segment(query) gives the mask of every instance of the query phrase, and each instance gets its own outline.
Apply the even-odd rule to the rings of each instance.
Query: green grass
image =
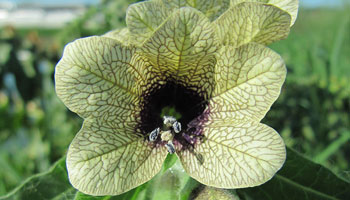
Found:
[[[287,145],[294,148],[321,163],[340,173],[343,173],[350,168],[348,157],[350,151],[348,133],[350,130],[350,89],[349,85],[350,79],[350,14],[344,9],[325,9],[309,10],[301,9],[297,20],[289,36],[286,40],[280,41],[271,45],[271,48],[278,52],[285,60],[288,70],[286,81],[280,97],[267,116],[265,121],[280,132],[284,138]]]
[[[348,70],[350,65],[350,39],[350,14],[344,10],[335,10],[327,9],[309,10],[301,9],[299,13],[298,18],[289,36],[286,40],[275,43],[270,46],[283,56],[289,69],[287,81],[298,82],[312,81],[317,80],[321,86],[326,87],[328,86],[337,88],[337,84],[343,85],[348,84],[346,80],[350,75],[350,70]]]

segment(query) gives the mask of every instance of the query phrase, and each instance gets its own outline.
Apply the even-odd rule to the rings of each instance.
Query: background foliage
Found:
[[[125,26],[125,11],[128,5],[137,0],[105,0],[98,5],[89,9],[84,16],[68,24],[65,28],[60,30],[40,29],[16,29],[9,26],[0,29],[0,167],[0,196],[6,194],[31,175],[47,171],[51,165],[64,156],[69,144],[81,126],[82,120],[74,114],[68,111],[55,95],[53,79],[54,67],[61,56],[62,50],[65,44],[77,38],[91,35],[102,34],[110,30]],[[283,137],[288,147],[295,149],[317,163],[323,164],[337,174],[346,179],[350,179],[350,85],[350,15],[347,9],[324,9],[301,9],[297,20],[288,39],[272,44],[271,48],[277,51],[285,59],[288,69],[287,79],[280,97],[272,107],[263,122],[276,129]],[[182,187],[187,187],[185,181]]]

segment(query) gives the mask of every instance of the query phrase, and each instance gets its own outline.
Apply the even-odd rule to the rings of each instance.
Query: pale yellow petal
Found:
[[[213,114],[218,113],[226,113],[227,117],[233,120],[253,120],[260,121],[265,115],[279,95],[286,75],[286,70],[285,65],[281,57],[276,53],[270,49],[261,45],[252,43],[238,48],[234,48],[229,46],[223,47],[218,53],[218,58],[221,58],[217,61],[215,78],[216,86],[208,106],[208,111]]]
[[[101,36],[109,38],[116,40],[126,46],[130,44],[130,34],[128,28],[121,28],[123,29],[119,29],[113,30],[108,32]]]
[[[225,119],[232,124],[222,124],[218,123],[212,124],[212,122],[216,120],[216,116],[211,117],[209,113],[209,121],[201,121],[196,127],[201,127],[201,132],[204,137],[201,140],[201,142],[197,142],[192,150],[185,150],[178,153],[181,162],[185,170],[189,175],[205,185],[221,188],[240,188],[257,186],[262,184],[271,179],[274,175],[282,166],[286,157],[286,152],[284,143],[282,139],[276,131],[266,125],[254,122],[247,122],[239,123],[232,119]]]
[[[250,42],[254,42],[266,45],[279,40],[284,39],[289,35],[291,17],[288,13],[276,7],[275,6],[257,3],[242,3],[229,9],[214,22],[217,27],[217,32],[222,44],[229,45],[237,47]]]
[[[284,10],[290,14],[292,19],[291,22],[291,26],[294,24],[297,17],[299,4],[299,0],[231,0],[231,6],[234,6],[240,3],[245,2],[258,2],[275,5],[283,10]]]
[[[95,37],[79,39],[71,43],[66,46],[62,58],[56,67],[55,78],[57,94],[69,109],[85,118],[90,116],[101,117],[107,117],[111,115],[116,115],[120,108],[131,110],[138,110],[139,97],[142,92],[141,87],[146,84],[151,74],[144,71],[146,63],[142,58],[135,53],[136,49],[129,47],[125,47],[117,41],[106,37]]]
[[[82,128],[74,139],[69,148],[67,158],[67,165],[69,180],[75,188],[84,193],[92,195],[117,195],[128,191],[140,185],[149,180],[160,171],[167,154],[167,150],[163,147],[156,146],[137,134],[131,127],[124,126],[126,124],[117,125],[98,120],[85,120]]]
[[[150,39],[145,42],[141,49],[144,56],[150,59],[150,61],[153,65],[152,72],[167,81],[186,86],[188,89],[192,89],[201,95],[208,96],[212,89],[214,84],[213,82],[214,66],[216,62],[215,53],[217,50],[217,42],[212,24],[210,22],[203,14],[192,8],[186,7],[175,11],[168,19],[154,34]]]
[[[131,40],[135,45],[140,45],[153,34],[160,24],[164,22],[169,15],[166,10],[162,3],[157,1],[146,1],[130,5],[127,11],[126,21],[128,28],[130,32]]]
[[[191,7],[195,8],[200,11],[207,17],[211,20],[215,19],[219,16],[229,7],[230,1],[231,0],[162,0],[165,6],[170,10],[177,9],[183,7]]]

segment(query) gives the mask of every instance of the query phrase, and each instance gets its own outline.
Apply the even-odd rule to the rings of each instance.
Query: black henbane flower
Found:
[[[84,118],[83,126],[70,145],[67,157],[67,166],[70,181],[75,188],[85,193],[95,195],[116,195],[127,191],[149,180],[158,173],[168,153],[176,153],[187,173],[200,182],[207,185],[222,188],[239,188],[259,185],[270,179],[283,165],[286,155],[284,142],[277,132],[260,122],[278,96],[286,74],[285,66],[280,56],[263,45],[285,38],[296,16],[298,1],[266,1],[266,3],[237,1],[219,1],[166,1],[155,0],[134,4],[129,8],[127,18],[128,28],[112,32],[105,35],[79,39],[66,46],[63,57],[57,65],[55,74],[57,94],[69,109]],[[171,108],[176,111],[177,116],[164,116],[164,110]]]

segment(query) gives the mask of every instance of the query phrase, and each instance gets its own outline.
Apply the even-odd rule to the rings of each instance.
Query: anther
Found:
[[[176,121],[177,122],[174,122],[172,126],[175,133],[179,133],[181,130],[181,123]]]
[[[163,118],[163,122],[166,126],[170,128],[170,126],[171,128],[176,121],[176,118],[175,118],[171,116],[164,116]]]
[[[150,133],[149,138],[149,139],[151,142],[156,140],[160,132],[160,128],[159,127],[155,129]]]
[[[170,141],[166,144],[165,145],[165,146],[170,154],[176,153],[175,152],[175,148],[172,142]]]

